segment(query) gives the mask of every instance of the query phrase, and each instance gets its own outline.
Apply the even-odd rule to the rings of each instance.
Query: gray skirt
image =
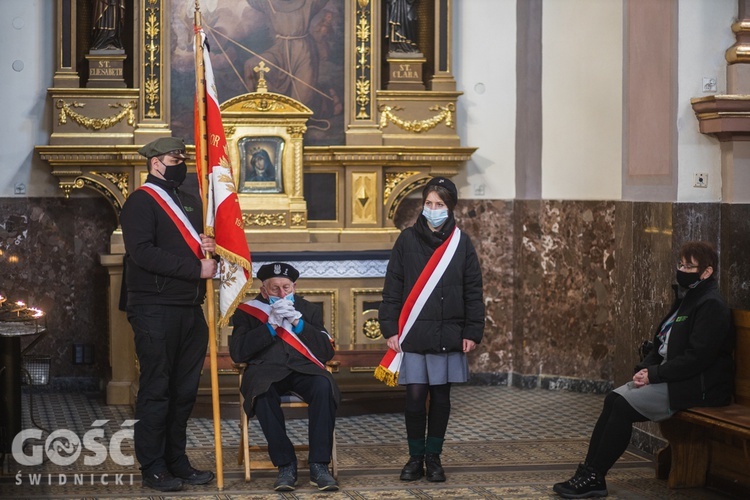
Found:
[[[405,352],[399,370],[398,385],[417,384],[442,385],[448,383],[462,383],[468,381],[469,373],[467,358],[463,352],[453,352],[441,354],[421,354]]]
[[[624,397],[631,406],[651,421],[657,422],[665,420],[672,416],[669,406],[669,397],[667,383],[650,384],[637,389],[632,381],[615,389],[614,391]]]

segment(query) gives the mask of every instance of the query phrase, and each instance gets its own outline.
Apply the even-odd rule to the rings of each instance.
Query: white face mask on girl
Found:
[[[425,206],[422,213],[427,220],[431,226],[436,228],[441,226],[448,218],[448,208],[431,210]]]

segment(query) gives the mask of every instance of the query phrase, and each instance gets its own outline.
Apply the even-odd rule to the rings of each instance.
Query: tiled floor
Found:
[[[449,480],[442,485],[424,482],[406,483],[398,481],[398,471],[407,457],[402,414],[376,414],[337,418],[336,427],[342,491],[336,494],[323,494],[306,484],[305,471],[301,471],[300,486],[293,494],[277,494],[270,490],[275,471],[255,472],[251,483],[245,483],[236,460],[239,436],[238,415],[222,415],[221,428],[224,470],[224,488],[220,493],[215,484],[187,489],[178,496],[213,498],[546,498],[552,497],[551,484],[568,478],[585,453],[587,440],[601,406],[602,396],[598,395],[498,387],[456,386],[452,394],[452,412],[443,458]],[[141,487],[137,466],[120,466],[109,458],[101,465],[84,465],[85,452],[70,466],[58,466],[47,460],[40,466],[20,466],[10,457],[6,457],[0,482],[0,498],[98,498],[147,498],[155,492]],[[80,437],[95,426],[105,428],[105,442],[134,416],[128,406],[107,406],[82,394],[34,394],[24,394],[24,428],[40,427],[49,431],[69,429]],[[705,490],[668,491],[664,482],[655,479],[651,459],[636,452],[628,452],[607,477],[612,498],[722,498]],[[211,419],[192,418],[188,427],[188,455],[198,468],[215,468],[213,423]],[[306,419],[288,421],[289,434],[294,442],[304,443],[307,438]],[[251,435],[263,436],[256,421],[251,421]],[[122,453],[132,455],[132,442],[124,440]]]

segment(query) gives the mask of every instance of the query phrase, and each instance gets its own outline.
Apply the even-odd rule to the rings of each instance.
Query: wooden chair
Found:
[[[268,456],[268,446],[250,445],[249,426],[249,420],[244,408],[244,397],[239,390],[240,426],[241,433],[240,448],[238,455],[238,465],[244,465],[245,481],[251,481],[251,469],[261,470],[270,469],[276,469]],[[297,395],[293,393],[289,393],[282,396],[281,401],[281,408],[307,408],[308,404]],[[338,479],[338,469],[336,435],[334,430],[331,463],[331,472],[334,478]],[[246,365],[246,363],[233,363],[238,372],[240,386]],[[309,452],[309,444],[294,446],[295,452]],[[307,466],[307,455],[303,454],[298,458],[302,467]],[[329,362],[326,368],[332,372],[337,362]],[[254,455],[251,460],[251,451]]]

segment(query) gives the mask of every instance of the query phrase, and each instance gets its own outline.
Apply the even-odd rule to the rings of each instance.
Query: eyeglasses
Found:
[[[697,269],[701,266],[683,263],[681,262],[677,262],[676,265],[676,269],[679,270],[688,270],[688,271],[692,270]]]

